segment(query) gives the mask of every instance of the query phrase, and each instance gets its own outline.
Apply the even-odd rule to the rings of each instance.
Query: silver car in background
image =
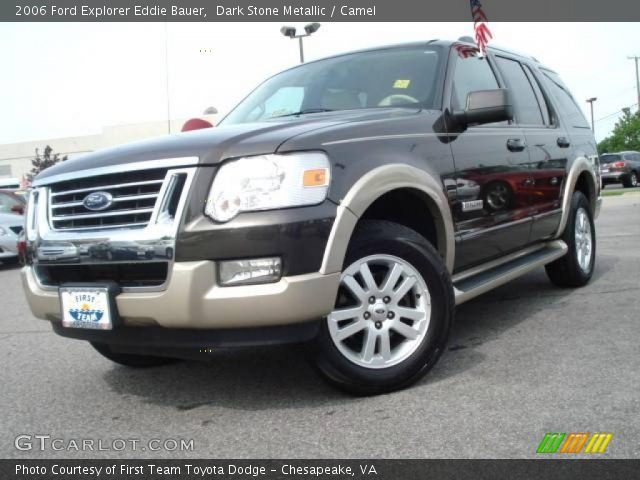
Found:
[[[4,264],[17,262],[19,258],[17,244],[19,236],[22,233],[24,221],[24,217],[22,215],[7,213],[0,213],[0,261]]]

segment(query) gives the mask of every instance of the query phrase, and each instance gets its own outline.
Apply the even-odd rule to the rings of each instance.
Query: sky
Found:
[[[207,107],[213,106],[224,114],[265,78],[298,63],[298,43],[282,36],[278,23],[0,23],[0,144],[100,133],[102,126],[166,120],[168,109],[171,119],[200,116]],[[610,133],[621,109],[637,103],[634,64],[627,56],[640,54],[639,23],[490,23],[495,45],[531,55],[560,74],[588,116],[587,98],[595,97],[596,138],[600,140]],[[473,33],[471,22],[461,23],[339,23],[326,23],[304,43],[306,60],[311,60],[360,48],[429,39],[455,39]],[[300,30],[305,24],[292,24]]]

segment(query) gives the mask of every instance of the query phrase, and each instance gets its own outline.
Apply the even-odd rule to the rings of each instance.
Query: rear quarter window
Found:
[[[557,74],[545,69],[541,69],[543,82],[547,89],[555,100],[559,108],[561,117],[565,118],[569,126],[576,128],[582,128],[589,129],[591,128],[584,114],[568,89]]]

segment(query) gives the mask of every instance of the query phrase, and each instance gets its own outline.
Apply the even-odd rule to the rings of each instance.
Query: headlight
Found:
[[[293,154],[278,155],[274,154],[243,158],[224,164],[218,172],[211,187],[204,212],[215,221],[226,222],[241,212],[267,210],[318,204],[326,199],[330,180],[329,160],[325,154],[318,152],[302,152]]]

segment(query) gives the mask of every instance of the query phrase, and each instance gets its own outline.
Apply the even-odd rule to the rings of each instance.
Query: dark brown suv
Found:
[[[27,213],[28,266],[23,269],[24,284],[33,314],[51,322],[56,334],[90,341],[102,355],[129,366],[158,365],[173,357],[205,356],[212,348],[305,341],[318,370],[339,388],[362,394],[390,391],[413,383],[433,366],[446,346],[455,306],[543,265],[554,284],[574,288],[587,284],[594,270],[596,242],[594,220],[600,205],[595,139],[579,107],[558,75],[532,58],[493,48],[481,57],[470,43],[430,41],[350,53],[301,65],[269,78],[245,98],[217,127],[98,151],[51,167],[36,178]],[[80,262],[37,255],[62,243],[76,247]],[[126,250],[128,257],[92,255],[98,245],[105,251]]]

